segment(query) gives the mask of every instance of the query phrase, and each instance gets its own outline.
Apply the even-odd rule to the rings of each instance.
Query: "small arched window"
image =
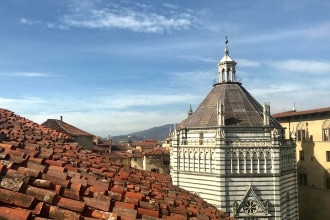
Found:
[[[223,67],[221,74],[221,80],[220,78],[222,84],[223,81],[224,82],[225,82],[224,73],[225,75],[225,70]]]
[[[297,141],[305,141],[305,135],[306,137],[305,128],[305,124],[303,122],[299,122],[297,126],[296,133]]]
[[[322,140],[325,141],[330,141],[329,135],[330,131],[330,120],[325,120],[322,125]]]

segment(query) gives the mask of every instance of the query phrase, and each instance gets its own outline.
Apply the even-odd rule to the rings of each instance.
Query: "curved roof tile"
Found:
[[[63,219],[71,220],[104,219],[121,220],[150,219],[232,219],[227,215],[194,194],[172,185],[170,176],[136,169],[113,162],[110,158],[83,150],[81,146],[69,142],[71,138],[67,135],[40,125],[19,116],[8,110],[0,109],[0,133],[4,131],[0,144],[0,219]]]
[[[54,119],[49,119],[43,123],[42,124],[42,125],[58,131],[72,136],[93,136],[93,135],[76,127],[65,122],[60,120]]]

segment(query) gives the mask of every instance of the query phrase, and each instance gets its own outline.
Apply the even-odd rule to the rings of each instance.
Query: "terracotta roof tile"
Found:
[[[65,122],[60,120],[54,119],[49,119],[43,123],[42,122],[42,126],[44,126],[58,131],[68,135],[77,136],[77,135],[82,136],[93,136],[93,135],[76,127]]]
[[[0,216],[3,218],[7,220],[27,220],[31,218],[31,212],[32,211],[18,208],[12,208],[0,206]]]
[[[327,108],[322,108],[314,109],[299,111],[289,111],[273,114],[272,116],[276,118],[288,117],[292,116],[305,115],[310,114],[325,113],[330,112],[330,107],[325,107]]]
[[[144,155],[148,155],[146,156],[153,155],[169,155],[170,153],[168,149],[161,147],[158,147],[154,148],[151,150],[144,153]]]
[[[23,193],[13,191],[5,189],[0,188],[0,201],[5,204],[8,205],[14,205],[20,207],[26,208],[30,208],[35,198],[34,196],[27,195]]]
[[[47,217],[54,219],[59,219],[76,220],[80,220],[81,216],[82,215],[76,212],[54,206],[50,205],[46,205],[49,211],[49,215]]]
[[[54,191],[45,189],[37,188],[39,187],[28,186],[25,193],[28,195],[34,196],[37,200],[51,204],[52,204],[54,199],[57,194]]]
[[[128,209],[119,207],[114,207],[112,212],[116,213],[121,220],[135,220],[137,216],[137,210]]]
[[[44,127],[14,114],[8,110],[0,109],[0,132],[6,135],[0,141],[0,202],[4,206],[0,206],[0,218],[15,219],[32,219],[36,220],[53,219],[80,219],[84,220],[99,219],[115,220],[120,219],[143,219],[147,220],[168,219],[217,219],[230,219],[227,215],[192,194],[172,185],[170,176],[135,169],[113,162],[110,157],[96,154],[83,150],[81,146],[72,143],[67,135]],[[159,149],[149,153],[158,153]]]
[[[83,201],[85,201],[88,206],[104,211],[109,211],[110,207],[110,204],[111,198],[106,196],[97,196],[95,197],[83,197]]]
[[[55,204],[58,205],[60,207],[65,208],[69,210],[70,210],[81,213],[84,211],[86,203],[84,202],[79,201],[67,198],[61,197],[60,197],[58,202]]]
[[[48,180],[38,179],[31,179],[33,180],[29,182],[34,186],[44,188],[48,188],[50,187],[52,182]]]

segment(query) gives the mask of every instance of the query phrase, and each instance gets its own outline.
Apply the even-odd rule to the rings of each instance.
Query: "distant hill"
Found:
[[[173,130],[173,124],[166,124],[168,125],[158,126],[160,127],[155,127],[145,130],[132,133],[126,135],[112,136],[112,140],[115,142],[127,142],[128,140],[135,141],[142,141],[146,139],[152,139],[160,141],[164,141],[168,136],[171,128],[172,132]]]

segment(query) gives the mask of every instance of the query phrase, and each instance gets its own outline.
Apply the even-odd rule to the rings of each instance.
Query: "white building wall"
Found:
[[[186,134],[180,134],[175,131],[172,140],[171,165],[171,172],[173,183],[187,190],[195,193],[220,209],[234,216],[234,203],[241,207],[244,201],[248,199],[247,191],[252,187],[255,196],[259,201],[261,205],[264,209],[259,208],[257,213],[254,215],[258,219],[290,219],[298,219],[296,178],[294,154],[294,149],[277,140],[271,138],[271,131],[266,132],[261,128],[249,133],[245,130],[240,132],[232,130],[225,133],[215,129],[211,129],[207,132],[204,130],[185,130]],[[282,175],[282,169],[286,169],[287,174]],[[240,213],[236,216],[244,217],[245,213]],[[286,153],[281,153],[281,148]],[[204,141],[199,140],[202,136]],[[245,215],[249,218],[253,216]]]

